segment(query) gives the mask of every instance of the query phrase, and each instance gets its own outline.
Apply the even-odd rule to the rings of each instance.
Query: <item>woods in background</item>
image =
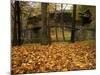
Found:
[[[40,3],[32,2],[16,1],[11,4],[12,11],[11,9],[12,15],[11,13],[12,17],[12,41],[13,45],[20,45],[26,42],[35,43],[33,42],[47,44],[52,42],[54,38],[54,41],[69,41],[74,42],[78,40],[82,40],[95,39],[95,25],[96,27],[95,20],[95,6],[76,5],[61,4],[47,3]],[[92,16],[91,15],[91,19],[92,21],[84,26],[81,25],[83,25],[82,20],[79,13],[83,13],[87,10],[89,10]],[[58,35],[61,33],[61,36]],[[83,34],[87,34],[86,36]],[[87,39],[83,38],[86,37]],[[94,38],[89,38],[92,37]],[[53,34],[55,35],[52,35]]]

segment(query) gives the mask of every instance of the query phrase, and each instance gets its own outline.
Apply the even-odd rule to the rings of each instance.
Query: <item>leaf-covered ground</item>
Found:
[[[82,41],[84,42],[68,43],[53,43],[50,45],[46,45],[34,44],[18,46],[12,47],[12,56],[11,54],[12,60],[12,73],[16,74],[18,73],[22,74],[20,73],[26,73],[43,72],[48,72],[63,71],[67,71],[82,70],[95,69],[96,67],[96,54],[95,41]]]

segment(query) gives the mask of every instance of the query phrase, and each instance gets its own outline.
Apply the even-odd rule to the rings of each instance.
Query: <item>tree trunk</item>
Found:
[[[42,25],[41,38],[41,44],[48,44],[48,38],[47,25],[47,3],[42,3],[41,6],[41,11],[42,17],[41,15],[42,21]]]
[[[76,29],[75,31],[76,19],[76,5],[73,5],[73,19],[72,26],[73,30],[72,28],[71,38],[71,42],[75,42],[75,33]]]
[[[16,2],[15,0],[14,12],[14,24],[13,35],[13,39],[12,37],[13,43],[12,44],[13,46],[17,45],[17,28],[16,15],[16,5],[17,7]]]
[[[21,18],[20,13],[21,15],[20,9],[20,5],[19,1],[16,1],[16,8],[17,12],[16,10],[17,14],[16,12],[17,18],[18,29],[17,27],[18,31],[17,34],[18,32],[18,42],[17,40],[18,43],[16,44],[21,45]]]

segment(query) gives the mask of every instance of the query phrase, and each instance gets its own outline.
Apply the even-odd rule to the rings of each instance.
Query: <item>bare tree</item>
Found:
[[[44,44],[48,44],[48,37],[47,24],[47,3],[42,3],[41,5],[41,9],[42,17],[41,15],[42,21],[42,31],[41,40],[42,38],[41,43]]]
[[[14,14],[14,19],[13,32],[13,40],[12,38],[13,42],[12,45],[17,45],[17,29],[16,16],[16,8],[17,4],[16,6],[16,0],[15,3],[11,4],[12,8],[13,6],[14,12],[11,13]]]
[[[75,31],[76,19],[76,5],[73,5],[73,19],[72,26],[73,30],[72,28],[71,38],[71,42],[75,42],[75,33],[76,29]]]

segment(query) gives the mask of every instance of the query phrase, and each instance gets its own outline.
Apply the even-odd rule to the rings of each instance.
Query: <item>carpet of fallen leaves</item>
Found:
[[[31,44],[29,45],[16,46],[12,47],[11,58],[12,56],[12,69],[11,69],[13,74],[31,73],[44,72],[50,72],[63,71],[67,71],[82,70],[86,70],[95,69],[96,67],[96,51],[95,42],[93,41],[82,41],[84,42],[68,43],[53,43],[50,45]]]

